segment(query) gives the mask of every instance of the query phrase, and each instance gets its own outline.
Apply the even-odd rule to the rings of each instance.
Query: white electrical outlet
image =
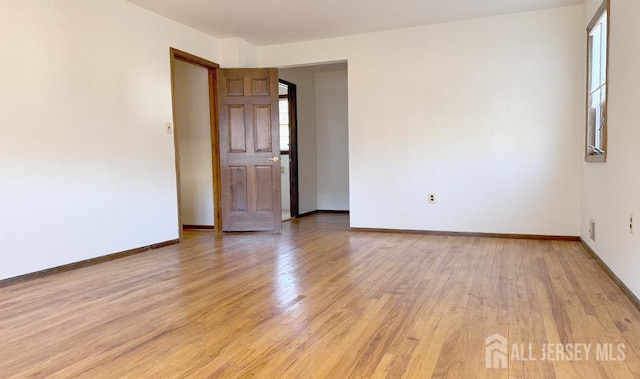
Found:
[[[433,204],[436,203],[436,197],[435,193],[429,193],[428,196],[428,202],[429,204]]]
[[[589,222],[589,236],[591,240],[595,242],[596,238],[595,222],[592,218]]]
[[[634,224],[633,226],[634,217],[632,213],[629,218],[629,230],[631,234],[634,234]]]

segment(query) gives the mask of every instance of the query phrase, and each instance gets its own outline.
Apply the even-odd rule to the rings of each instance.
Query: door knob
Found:
[[[276,156],[273,157],[268,160],[271,161],[275,163],[279,162],[280,158]]]

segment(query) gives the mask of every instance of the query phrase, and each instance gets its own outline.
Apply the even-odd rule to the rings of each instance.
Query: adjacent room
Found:
[[[168,0],[20,0],[0,3],[0,107],[3,120],[0,156],[0,350],[0,377],[119,378],[308,378],[449,378],[504,377],[549,378],[639,378],[640,372],[640,239],[635,217],[640,214],[640,115],[634,113],[640,94],[640,2],[634,0],[487,0],[469,1],[402,0],[395,2]]]

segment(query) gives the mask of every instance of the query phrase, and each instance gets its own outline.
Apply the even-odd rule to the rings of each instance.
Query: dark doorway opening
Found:
[[[297,113],[296,100],[297,96],[295,84],[279,79],[279,86],[280,128],[280,151],[282,158],[282,171],[284,176],[282,181],[283,207],[283,220],[299,217],[298,170],[297,125]]]

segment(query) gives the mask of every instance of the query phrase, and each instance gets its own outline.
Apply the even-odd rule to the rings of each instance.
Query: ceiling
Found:
[[[554,7],[582,4],[585,0],[381,0],[127,0],[159,14],[218,38],[237,37],[258,46],[278,44],[297,41],[310,40],[395,29],[458,20],[528,11]]]

